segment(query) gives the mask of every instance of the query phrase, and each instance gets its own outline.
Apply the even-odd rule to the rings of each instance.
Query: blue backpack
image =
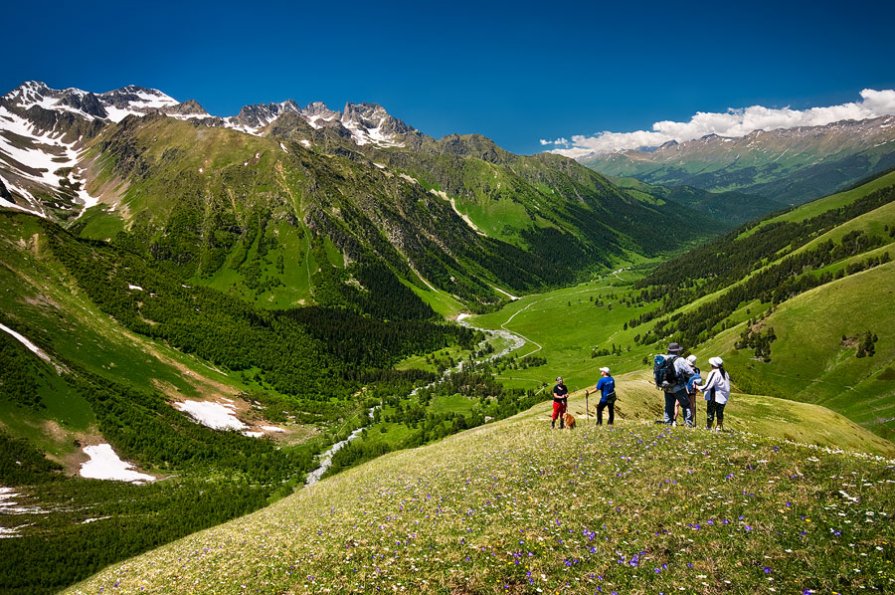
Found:
[[[664,356],[666,355],[656,355],[654,359],[654,368],[653,368],[655,384],[658,389],[666,389],[678,384],[678,378],[674,363],[678,356],[674,355]]]

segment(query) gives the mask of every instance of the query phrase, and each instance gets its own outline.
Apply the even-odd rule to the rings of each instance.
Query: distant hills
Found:
[[[633,177],[648,183],[675,186],[685,185],[714,192],[734,191],[758,196],[783,204],[799,204],[843,189],[895,167],[895,117],[886,116],[860,121],[847,120],[820,126],[755,131],[742,137],[731,138],[711,134],[701,138],[680,143],[672,141],[652,150],[631,150],[582,158],[582,163],[606,175],[620,177]]]

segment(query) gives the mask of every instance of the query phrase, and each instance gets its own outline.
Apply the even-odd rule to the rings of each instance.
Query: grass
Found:
[[[740,431],[719,434],[653,425],[625,417],[614,427],[583,425],[573,432],[549,431],[546,404],[507,420],[468,431],[427,447],[391,454],[326,480],[248,516],[186,538],[110,568],[69,591],[73,593],[120,592],[192,593],[197,592],[367,593],[381,590],[426,593],[618,592],[622,593],[695,592],[847,592],[895,589],[892,462],[875,457],[829,452]],[[633,405],[639,391],[621,392],[620,406]],[[739,417],[740,399],[731,400],[731,418]],[[635,385],[631,378],[619,386]]]
[[[9,325],[46,351],[54,361],[75,362],[85,370],[103,377],[126,381],[136,386],[160,385],[183,396],[196,397],[223,387],[242,388],[238,381],[192,357],[134,334],[100,311],[87,297],[47,248],[39,224],[26,217],[17,216],[4,218],[6,227],[0,242],[4,248],[0,254],[0,304]],[[17,436],[24,437],[59,460],[75,450],[73,439],[96,434],[95,420],[88,403],[48,365],[39,390],[47,409],[36,412],[0,402],[0,418],[7,429]]]
[[[630,371],[642,366],[643,350],[635,350],[633,336],[643,330],[624,330],[625,323],[642,312],[643,308],[625,306],[620,300],[633,294],[629,284],[639,275],[631,272],[621,272],[570,288],[526,296],[497,312],[472,318],[472,324],[483,328],[498,329],[504,328],[527,338],[528,344],[517,352],[517,356],[531,355],[546,358],[548,365],[535,368],[503,370],[497,377],[509,387],[534,388],[546,383],[551,384],[557,375],[562,375],[570,388],[575,389],[594,384],[599,376],[598,367],[608,366],[615,371]],[[622,354],[591,358],[592,349],[611,349],[612,344],[621,346]]]
[[[739,325],[721,334],[701,348],[706,352],[722,354],[735,380],[746,390],[776,395],[796,400],[817,403],[841,413],[886,438],[895,437],[895,383],[877,379],[882,372],[895,364],[895,323],[891,315],[891,305],[895,290],[895,264],[890,263],[822,286],[791,299],[769,316],[764,324],[775,329],[778,339],[771,345],[771,361],[767,363],[753,359],[750,351],[736,351],[732,346],[742,329]],[[856,348],[842,342],[842,337],[854,336],[872,330],[879,338],[874,357],[856,358]]]
[[[457,345],[441,349],[432,354],[408,356],[394,367],[398,370],[402,370],[417,369],[432,372],[436,372],[453,367],[455,363],[467,358],[471,352]]]
[[[106,205],[99,205],[83,213],[82,218],[83,227],[79,233],[80,237],[96,240],[105,241],[111,241],[120,232],[126,231],[123,219],[115,213],[110,211]]]
[[[833,194],[805,204],[774,217],[767,219],[740,235],[738,239],[747,238],[763,227],[774,223],[791,222],[800,222],[812,218],[829,211],[848,205],[872,192],[891,186],[895,183],[895,172],[891,172],[862,185],[843,192]]]

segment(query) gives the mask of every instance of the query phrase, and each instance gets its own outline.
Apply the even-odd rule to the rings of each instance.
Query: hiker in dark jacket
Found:
[[[695,373],[688,360],[680,356],[683,350],[677,342],[671,342],[668,347],[666,358],[674,358],[673,363],[676,380],[673,384],[663,387],[665,399],[664,418],[664,424],[675,425],[675,402],[679,403],[684,413],[684,419],[687,427],[694,427],[693,411],[689,404],[689,397],[686,387],[687,380]]]
[[[555,379],[557,383],[554,387],[553,392],[553,410],[551,420],[551,428],[555,428],[555,423],[558,416],[560,423],[560,429],[564,429],[564,420],[563,416],[566,412],[567,406],[568,390],[563,381],[563,378],[560,376]]]
[[[602,425],[602,414],[604,409],[608,407],[608,425],[613,425],[614,421],[614,407],[616,399],[615,387],[615,379],[611,376],[609,367],[600,367],[601,377],[596,386],[596,390],[601,393],[601,398],[597,406],[597,425]]]

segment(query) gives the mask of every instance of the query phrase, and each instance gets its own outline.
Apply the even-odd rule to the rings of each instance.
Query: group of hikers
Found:
[[[667,354],[657,355],[654,360],[654,378],[656,386],[664,392],[664,418],[659,423],[676,425],[682,411],[685,426],[695,427],[695,415],[698,392],[702,393],[706,402],[706,428],[712,431],[714,423],[716,431],[723,431],[724,410],[730,396],[730,377],[724,366],[722,358],[715,356],[708,359],[711,370],[704,380],[696,364],[697,355],[682,356],[683,348],[677,343],[673,342],[668,345]],[[595,387],[595,394],[599,393],[600,399],[596,407],[596,424],[602,426],[604,410],[608,409],[608,424],[613,425],[615,405],[617,399],[615,381],[608,367],[600,367],[601,376]],[[553,408],[550,427],[555,429],[558,418],[560,430],[565,427],[568,394],[568,390],[561,376],[557,377],[553,392]],[[590,394],[590,388],[584,393],[587,398]]]

